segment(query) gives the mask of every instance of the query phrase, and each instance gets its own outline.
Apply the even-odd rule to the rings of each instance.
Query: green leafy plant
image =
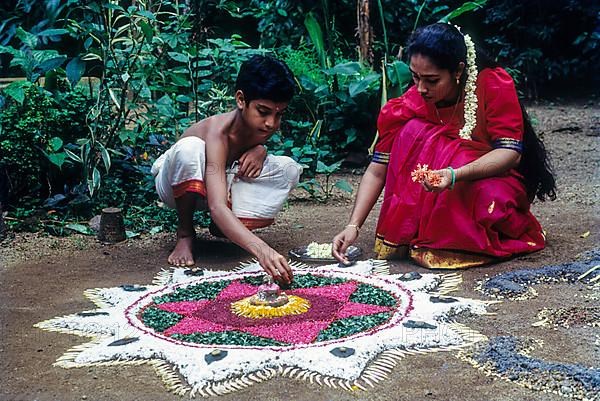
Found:
[[[79,173],[71,170],[71,165],[67,166],[66,144],[85,134],[85,110],[90,106],[85,94],[79,90],[67,90],[59,96],[55,96],[29,81],[22,81],[23,98],[21,102],[9,98],[0,113],[0,160],[9,173],[11,197],[9,203],[13,203],[17,200],[27,196],[39,199],[43,199],[57,192],[62,192],[65,184],[69,185],[79,179]]]

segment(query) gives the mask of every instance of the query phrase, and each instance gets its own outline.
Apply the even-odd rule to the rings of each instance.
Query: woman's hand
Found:
[[[354,226],[348,224],[340,233],[335,236],[333,240],[332,251],[333,256],[339,261],[345,264],[349,263],[346,253],[347,248],[355,242],[358,236],[358,229]]]
[[[431,192],[441,192],[444,190],[449,188],[452,184],[452,173],[450,169],[443,169],[441,170],[437,170],[431,171],[430,175],[437,175],[439,178],[439,182],[435,183],[430,180],[426,177],[422,184],[426,191]]]
[[[277,282],[282,282],[286,284],[292,283],[293,275],[292,271],[287,262],[286,258],[267,245],[264,252],[258,252],[256,256],[261,267]]]
[[[238,163],[239,163],[238,170],[236,176],[240,178],[257,178],[260,174],[262,170],[264,162],[266,158],[267,154],[266,148],[262,145],[259,144],[248,150],[239,158]]]

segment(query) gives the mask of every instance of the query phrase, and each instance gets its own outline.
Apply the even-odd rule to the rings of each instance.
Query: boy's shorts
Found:
[[[229,197],[229,203],[234,215],[240,219],[247,227],[252,229],[266,226],[272,223],[276,215],[281,209],[289,193],[298,183],[302,168],[297,162],[286,156],[279,156],[267,155],[260,175],[256,178],[240,178],[234,177],[238,170],[237,161],[225,172]],[[192,136],[182,138],[154,162],[151,171],[155,179],[156,190],[162,202],[171,208],[175,208],[175,199],[189,192],[197,193],[205,199],[197,205],[200,208],[206,207],[206,194],[205,177],[210,174],[218,174],[214,166],[207,166],[205,152],[205,141],[197,137]]]

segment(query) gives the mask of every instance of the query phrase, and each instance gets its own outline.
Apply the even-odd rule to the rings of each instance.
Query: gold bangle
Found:
[[[360,227],[356,224],[349,224],[345,227],[352,227],[356,229],[358,235],[360,232]]]

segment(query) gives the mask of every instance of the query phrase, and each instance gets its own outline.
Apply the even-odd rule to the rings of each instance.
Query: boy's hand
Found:
[[[260,174],[262,170],[264,162],[266,158],[267,154],[266,148],[262,145],[259,144],[248,150],[244,153],[242,155],[238,161],[239,163],[237,177],[257,178]]]
[[[275,281],[287,284],[291,283],[293,276],[292,271],[284,257],[271,248],[270,248],[265,252],[261,252],[257,255],[259,263],[266,272],[273,277]]]

